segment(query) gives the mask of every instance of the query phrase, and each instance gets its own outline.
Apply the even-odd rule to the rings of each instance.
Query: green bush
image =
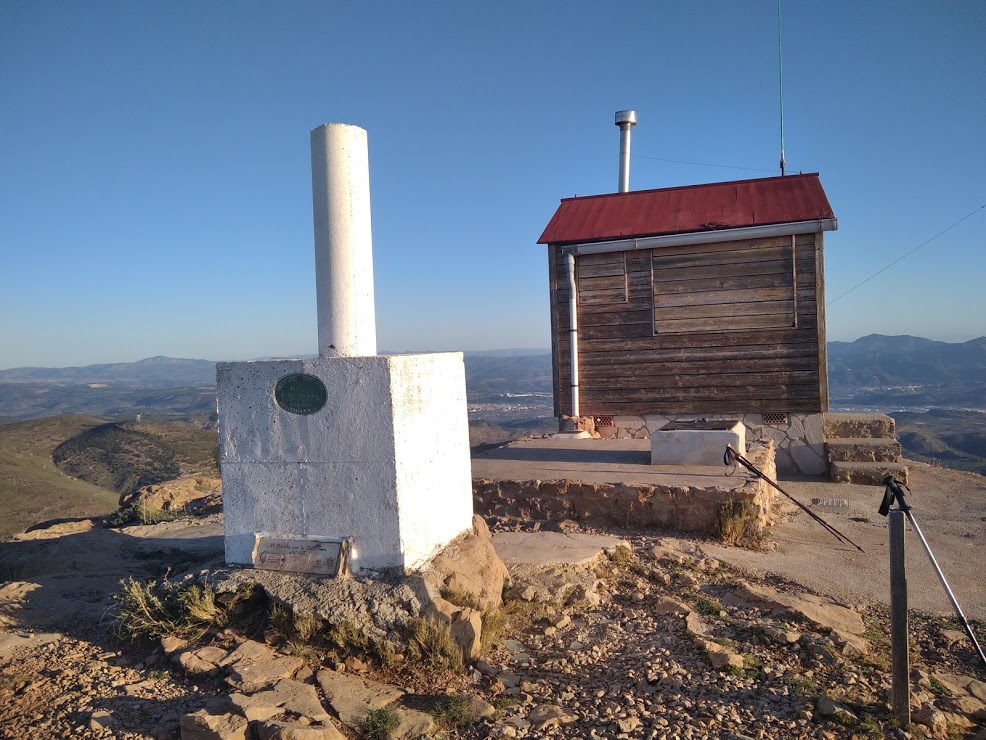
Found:
[[[362,736],[368,740],[389,740],[392,731],[397,727],[399,720],[396,714],[392,711],[386,708],[370,710],[363,720],[360,729]]]
[[[106,526],[113,528],[119,528],[138,524],[145,525],[151,525],[163,522],[173,521],[179,518],[176,513],[162,510],[139,502],[121,508],[106,520]]]

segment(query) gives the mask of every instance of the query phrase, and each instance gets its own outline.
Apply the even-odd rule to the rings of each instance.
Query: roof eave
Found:
[[[635,237],[612,240],[584,242],[556,242],[551,244],[567,247],[577,254],[587,254],[620,251],[627,251],[705,243],[801,234],[837,230],[837,218],[825,218],[803,221],[741,227],[717,230],[707,230],[669,234]]]

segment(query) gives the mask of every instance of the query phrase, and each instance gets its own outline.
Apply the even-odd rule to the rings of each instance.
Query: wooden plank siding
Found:
[[[825,360],[824,309],[821,240],[820,233],[791,236],[577,256],[576,263],[578,294],[580,401],[582,415],[625,415],[687,413],[826,412],[828,400]],[[551,245],[550,270],[554,376],[556,411],[567,415],[571,408],[567,266],[563,247]]]

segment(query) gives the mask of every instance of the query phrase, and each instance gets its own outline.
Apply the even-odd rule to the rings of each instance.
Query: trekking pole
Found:
[[[884,478],[885,490],[884,497],[878,511],[880,515],[887,516],[891,506],[896,500],[899,510],[903,511],[918,536],[949,599],[964,630],[972,642],[984,667],[986,667],[986,657],[968,621],[964,615],[932,551],[918,525],[904,496],[903,488],[909,488],[897,481],[893,475]]]
[[[828,531],[841,542],[851,545],[861,552],[866,553],[861,547],[804,505],[784,490],[751,462],[734,449],[731,445],[727,444],[724,456],[724,464],[728,465],[737,462],[778,491],[794,503]]]

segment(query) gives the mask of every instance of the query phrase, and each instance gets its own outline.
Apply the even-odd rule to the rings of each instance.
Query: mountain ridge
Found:
[[[215,409],[215,361],[157,356],[130,363],[113,363],[63,368],[14,368],[0,371],[0,421],[73,413],[118,417],[139,414],[205,414]],[[829,385],[832,410],[873,409],[885,410],[922,409],[928,407],[986,409],[986,335],[956,344],[906,335],[894,336],[871,334],[851,342],[831,342],[828,346]],[[483,403],[507,394],[527,393],[552,394],[552,361],[548,350],[508,349],[465,352],[467,386],[470,403]]]

